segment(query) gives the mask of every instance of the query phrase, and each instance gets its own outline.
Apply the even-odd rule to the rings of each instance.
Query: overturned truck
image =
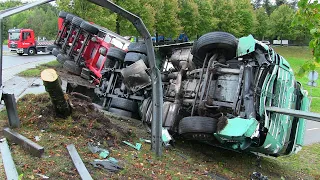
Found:
[[[252,36],[237,38],[227,32],[211,32],[202,36],[196,41],[155,47],[156,57],[156,65],[160,69],[163,90],[162,121],[162,127],[168,129],[171,135],[181,135],[189,139],[204,141],[216,146],[239,151],[252,151],[274,156],[287,155],[298,151],[302,148],[305,126],[305,121],[303,117],[286,115],[267,110],[271,107],[308,111],[309,103],[307,96],[307,92],[303,90],[300,83],[295,80],[293,72],[288,62],[270,47],[256,40]],[[60,16],[61,21],[60,30],[56,40],[57,49],[53,52],[68,71],[92,81],[97,87],[94,91],[97,96],[102,99],[101,105],[107,110],[118,115],[141,119],[149,130],[153,121],[152,82],[147,49],[147,45],[143,42],[130,43],[118,35],[106,29],[87,22],[73,15],[62,12]],[[115,44],[110,37],[116,38],[119,45]]]
[[[305,119],[267,111],[267,108],[272,106],[281,108],[308,111],[309,104],[306,91],[302,89],[301,84],[295,80],[293,72],[288,62],[270,47],[254,39],[251,35],[238,39],[229,33],[221,32],[212,32],[202,36],[194,43],[186,43],[162,46],[156,47],[157,60],[162,76],[164,100],[163,107],[163,127],[169,129],[171,133],[181,135],[189,139],[204,141],[213,145],[240,151],[252,151],[274,156],[287,155],[299,151],[303,144],[303,138],[305,127]],[[125,115],[122,111],[131,108],[136,108],[139,103],[142,122],[150,127],[152,120],[152,101],[148,97],[150,92],[148,88],[149,79],[147,65],[141,60],[121,69],[124,88],[133,93],[139,92],[139,98],[132,101],[137,103],[131,106],[128,99],[125,107],[120,106],[120,114]],[[114,113],[114,104],[112,100],[107,109]]]

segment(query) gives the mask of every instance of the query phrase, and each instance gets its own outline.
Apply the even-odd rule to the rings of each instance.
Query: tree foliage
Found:
[[[299,8],[296,15],[293,25],[298,26],[302,26],[308,29],[312,38],[309,44],[310,48],[313,49],[313,53],[314,57],[313,61],[310,62],[304,65],[300,70],[299,74],[301,75],[308,71],[309,70],[314,70],[315,68],[315,62],[320,64],[320,4],[316,1],[311,2],[307,0],[300,0],[298,4]]]
[[[137,15],[142,19],[152,36],[157,32],[161,36],[176,38],[178,34],[184,32],[192,39],[212,31],[223,31],[231,33],[238,37],[254,34],[257,39],[264,39],[271,40],[279,38],[294,40],[301,42],[307,41],[311,36],[306,33],[308,29],[305,25],[301,25],[293,27],[290,24],[296,11],[301,14],[301,3],[300,3],[298,12],[296,6],[297,0],[228,0],[129,0],[113,0],[113,2],[130,11]],[[70,6],[70,0],[56,0],[57,7],[50,5],[44,5],[16,15],[5,20],[5,33],[10,28],[33,28],[38,36],[45,36],[48,38],[54,38],[57,30],[57,14],[60,9],[78,16],[89,22],[93,22],[110,30],[118,33],[123,36],[136,36],[138,34],[134,26],[129,22],[116,14],[109,11],[86,0],[73,0],[74,3]],[[4,9],[23,4],[18,0],[10,0],[5,2],[0,2],[0,9]],[[302,3],[307,0],[301,0]]]
[[[277,39],[290,39],[292,34],[292,30],[291,25],[294,15],[294,12],[292,8],[288,5],[280,5],[275,11],[274,10],[270,16],[270,20],[269,27],[270,27],[269,32],[270,36],[272,36]]]
[[[268,26],[269,20],[269,18],[266,12],[265,8],[262,7],[260,8],[256,10],[255,9],[256,17],[257,21],[255,34],[256,38],[260,39],[264,39],[264,37],[266,37],[267,28],[270,26]]]
[[[184,33],[188,34],[190,36],[195,36],[197,33],[197,26],[199,23],[199,21],[200,17],[198,9],[198,5],[195,1],[191,0],[180,0],[179,3],[180,10],[178,14],[179,18],[181,22],[181,25],[183,28]]]

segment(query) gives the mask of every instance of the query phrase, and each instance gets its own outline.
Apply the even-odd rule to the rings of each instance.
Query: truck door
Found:
[[[29,31],[25,31],[27,32],[23,32],[22,35],[23,38],[22,43],[22,48],[29,48],[30,46],[34,46],[34,38],[32,38],[32,33]]]

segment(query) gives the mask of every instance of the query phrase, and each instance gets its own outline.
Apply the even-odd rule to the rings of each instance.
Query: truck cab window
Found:
[[[30,32],[24,32],[23,34],[23,38],[24,40],[32,38],[31,37],[31,36]]]

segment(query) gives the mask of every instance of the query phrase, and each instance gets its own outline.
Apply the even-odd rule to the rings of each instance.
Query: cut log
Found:
[[[66,99],[62,90],[60,80],[55,70],[53,69],[46,69],[41,72],[41,78],[43,81],[43,83],[47,92],[48,92],[55,110],[57,116],[64,118],[68,117],[71,113],[71,110],[69,104]]]

